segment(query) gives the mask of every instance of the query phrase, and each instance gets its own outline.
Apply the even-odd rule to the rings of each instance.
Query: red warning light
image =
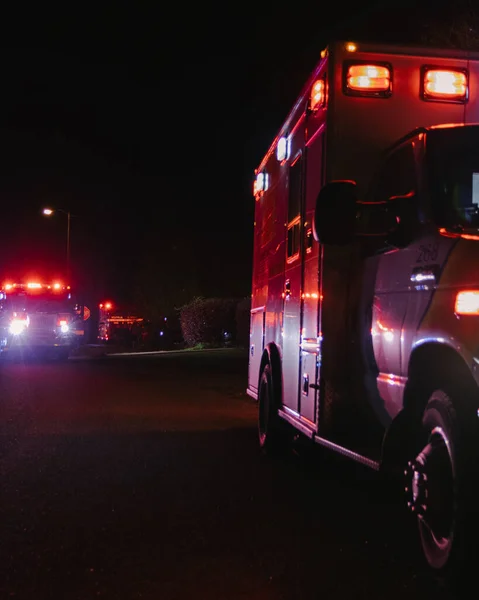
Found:
[[[348,88],[355,91],[376,92],[385,92],[390,90],[391,80],[390,70],[385,66],[369,64],[363,65],[353,65],[349,67],[347,78],[347,84]]]
[[[468,82],[467,73],[463,71],[459,71],[442,69],[426,69],[424,73],[424,95],[425,99],[447,100],[465,101],[467,99],[468,87]]]

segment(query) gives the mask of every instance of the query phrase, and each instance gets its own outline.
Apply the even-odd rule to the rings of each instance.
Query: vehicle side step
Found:
[[[336,452],[342,455],[366,466],[376,471],[380,471],[380,463],[374,460],[364,456],[358,453],[347,448],[341,446],[331,441],[321,437],[317,435],[314,435],[314,441],[319,444]]]
[[[374,460],[333,442],[316,434],[316,432],[312,430],[310,422],[305,419],[302,419],[301,416],[286,408],[286,410],[278,410],[278,415],[284,420],[290,423],[292,426],[317,443],[376,471],[380,471],[380,463]]]

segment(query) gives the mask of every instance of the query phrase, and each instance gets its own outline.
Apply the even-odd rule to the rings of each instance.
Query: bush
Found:
[[[196,346],[200,344],[205,344],[218,347],[225,345],[226,339],[234,339],[236,334],[235,314],[238,301],[235,299],[207,298],[197,297],[180,309],[180,316],[181,328],[184,339],[188,346]]]

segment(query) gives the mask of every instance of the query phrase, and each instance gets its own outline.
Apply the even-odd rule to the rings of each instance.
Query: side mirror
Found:
[[[392,198],[390,200],[397,224],[394,229],[390,238],[390,242],[398,247],[405,247],[417,239],[420,234],[422,229],[422,224],[419,214],[418,203],[413,192],[405,195]]]
[[[394,196],[383,202],[359,203],[358,207],[356,235],[363,237],[376,237],[387,241],[390,246],[405,247],[415,239],[420,229],[420,223],[416,203],[412,194],[402,196]]]
[[[391,233],[395,231],[398,225],[397,211],[395,205],[391,202],[379,202],[377,203],[359,203],[357,212],[356,235],[363,237],[378,237],[387,238]]]
[[[357,194],[356,183],[353,181],[334,181],[325,185],[318,194],[313,223],[313,235],[315,240],[322,244],[327,244],[340,246],[345,245],[353,241],[355,233],[355,227],[357,208]]]

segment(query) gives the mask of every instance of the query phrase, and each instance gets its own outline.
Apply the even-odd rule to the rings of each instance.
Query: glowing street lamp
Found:
[[[55,212],[61,212],[67,216],[67,244],[66,248],[67,256],[67,270],[68,278],[70,278],[70,231],[71,215],[70,211],[66,211],[62,209],[44,208],[42,212],[44,216],[53,216]]]

